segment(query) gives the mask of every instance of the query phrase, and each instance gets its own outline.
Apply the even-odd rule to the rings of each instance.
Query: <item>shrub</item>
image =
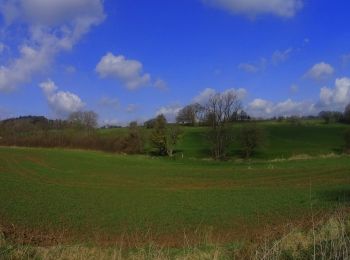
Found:
[[[181,132],[180,128],[176,125],[168,125],[166,119],[163,115],[159,115],[156,119],[155,125],[151,135],[150,142],[151,140],[152,145],[157,151],[158,155],[165,156],[163,155],[168,155],[169,157],[173,157],[174,148],[178,141],[180,137]]]
[[[137,123],[138,122],[131,122],[129,125],[129,132],[128,136],[124,139],[124,147],[123,149],[125,153],[130,154],[139,154],[143,153],[144,147],[144,140],[141,133],[140,129]]]
[[[345,141],[344,149],[346,153],[350,153],[350,129],[347,129],[344,134],[344,143]]]
[[[241,147],[242,155],[246,158],[250,158],[257,148],[261,147],[263,143],[264,139],[264,135],[262,130],[254,123],[250,123],[245,125],[244,125],[242,129],[241,128],[240,139],[240,149]]]
[[[345,109],[343,117],[345,123],[350,123],[350,104],[348,104]]]

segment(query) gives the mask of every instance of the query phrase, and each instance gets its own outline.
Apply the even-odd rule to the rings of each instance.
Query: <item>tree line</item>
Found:
[[[132,122],[118,134],[103,134],[97,130],[98,126],[98,115],[92,111],[81,111],[70,114],[66,120],[50,120],[41,116],[29,116],[7,119],[0,122],[0,145],[28,146],[39,147],[59,147],[89,149],[130,154],[142,154],[146,152],[145,146],[150,146],[155,155],[173,157],[176,152],[176,145],[183,135],[183,126],[203,126],[204,138],[210,147],[212,159],[223,160],[229,156],[230,148],[235,140],[239,142],[242,157],[250,158],[258,148],[263,146],[266,141],[266,136],[263,131],[242,108],[241,101],[235,92],[223,92],[210,96],[205,104],[190,104],[181,109],[176,116],[176,123],[168,123],[164,115],[159,115],[155,118],[147,121],[141,126],[136,122]],[[343,113],[332,111],[321,111],[318,117],[324,119],[325,123],[337,122],[350,123],[350,105],[348,105]],[[345,150],[350,153],[350,130],[345,133]],[[286,120],[297,125],[301,121],[296,117],[291,117]],[[232,126],[237,122],[247,122],[238,130]]]

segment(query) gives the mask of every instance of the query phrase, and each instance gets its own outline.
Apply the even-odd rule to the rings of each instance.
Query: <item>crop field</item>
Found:
[[[303,160],[288,160],[257,162],[227,162],[221,163],[205,160],[171,160],[138,156],[127,156],[88,151],[48,149],[10,148],[0,148],[0,217],[3,224],[44,232],[67,232],[78,239],[101,237],[112,239],[121,234],[143,234],[150,233],[164,242],[176,241],[185,231],[190,233],[199,230],[211,229],[215,233],[224,235],[228,238],[243,239],[249,233],[254,234],[253,230],[266,226],[297,220],[310,215],[312,209],[314,214],[346,205],[349,201],[348,184],[350,180],[350,159],[346,156],[333,156]]]

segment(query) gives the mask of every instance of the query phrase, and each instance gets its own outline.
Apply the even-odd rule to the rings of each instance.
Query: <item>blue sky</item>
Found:
[[[313,0],[179,0],[175,1],[145,0],[1,0],[0,8],[0,118],[22,115],[44,115],[51,118],[64,117],[76,110],[95,110],[99,115],[101,123],[114,123],[123,124],[132,120],[142,121],[163,112],[171,120],[181,107],[194,101],[203,102],[214,92],[235,91],[240,95],[245,109],[254,116],[267,117],[278,115],[296,115],[315,114],[321,110],[342,110],[350,101],[350,18],[348,12],[350,5],[349,1]]]

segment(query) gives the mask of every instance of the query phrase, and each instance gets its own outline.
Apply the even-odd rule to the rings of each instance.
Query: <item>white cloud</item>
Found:
[[[241,71],[242,70],[248,73],[255,73],[259,71],[259,68],[256,66],[252,64],[248,63],[241,63],[241,65],[240,63],[238,67]]]
[[[52,52],[47,46],[40,49],[35,49],[25,45],[20,48],[20,57],[12,61],[9,66],[0,66],[0,91],[9,91],[15,89],[18,85],[29,81],[34,73],[38,73],[44,71],[48,65],[51,61],[52,56]]]
[[[277,65],[281,63],[286,61],[289,57],[293,50],[294,49],[290,48],[288,49],[283,51],[277,50],[273,53],[272,58],[272,63],[275,65]]]
[[[350,78],[343,77],[345,78],[342,78],[336,79],[335,83],[335,87],[333,89],[331,88],[323,87],[320,92],[320,100],[318,104],[319,107],[337,110],[343,110],[346,105],[350,103]]]
[[[103,126],[104,125],[119,126],[126,126],[126,124],[122,122],[118,119],[106,119],[102,121]]]
[[[275,113],[279,115],[285,115],[283,116],[294,115],[305,115],[309,114],[311,110],[308,107],[309,105],[303,102],[296,102],[289,99],[285,100],[285,101],[277,103],[274,108]]]
[[[160,90],[168,90],[168,86],[166,82],[165,81],[161,79],[157,79],[154,83],[154,87],[155,87]]]
[[[245,89],[241,88],[237,89],[231,88],[232,89],[228,89],[224,91],[223,90],[223,94],[232,93],[230,94],[236,95],[239,100],[243,100],[246,96],[247,95],[247,91]]]
[[[334,71],[334,69],[331,65],[324,62],[321,62],[316,64],[304,75],[308,78],[315,80],[322,80],[328,78],[328,77],[333,75]]]
[[[239,64],[238,68],[248,73],[256,73],[262,71],[264,71],[267,67],[269,64],[277,65],[284,62],[288,60],[294,49],[293,48],[289,48],[283,51],[279,50],[275,51],[269,59],[264,58],[260,58],[260,59],[253,63],[243,63]]]
[[[254,116],[263,117],[266,115],[271,115],[273,111],[273,104],[270,102],[266,100],[260,99],[254,99],[248,106],[248,112],[254,114]]]
[[[156,115],[164,115],[169,122],[175,122],[176,117],[178,113],[182,108],[182,106],[178,104],[172,104],[172,105],[160,107],[156,112]]]
[[[196,96],[193,100],[194,103],[198,103],[203,105],[209,101],[209,99],[217,93],[216,90],[215,90],[211,88],[206,88]]]
[[[256,99],[249,103],[246,109],[248,113],[255,117],[259,117],[266,118],[276,116],[299,116],[308,115],[314,113],[314,104],[310,102],[304,101],[300,102],[296,102],[290,99],[288,99],[282,102],[275,103],[267,100],[260,99]]]
[[[70,92],[58,91],[58,89],[54,82],[50,80],[47,81],[42,83],[41,82],[40,86],[44,93],[46,97],[48,103],[50,107],[56,115],[61,116],[66,116],[73,112],[79,111],[79,110],[83,109],[85,105],[80,98],[80,97]]]
[[[72,23],[74,23],[77,30],[84,30],[91,24],[98,24],[104,17],[103,5],[101,0],[21,0],[20,2],[21,12],[24,19],[33,23],[42,24],[49,26],[53,26],[60,25],[68,20]]]
[[[126,109],[126,112],[129,113],[135,113],[139,108],[139,106],[135,104],[129,104]]]
[[[292,17],[302,8],[303,4],[303,0],[201,0],[205,3],[212,6],[215,6],[228,11],[235,14],[241,14],[245,15],[249,17],[254,17],[261,14],[270,14],[282,17],[288,18]]]
[[[260,99],[256,99],[249,103],[247,107],[247,112],[256,117],[262,117],[264,118],[276,116],[290,116],[295,115],[300,116],[316,114],[322,110],[327,110],[344,111],[345,106],[350,103],[350,78],[344,77],[335,80],[335,84],[334,88],[323,87],[320,91],[319,100],[311,102],[312,101],[301,101],[297,102],[290,99],[285,100],[287,101],[279,102],[275,103],[267,100]]]
[[[11,90],[22,84],[30,81],[34,75],[47,70],[48,66],[59,52],[70,50],[81,38],[85,34],[89,31],[91,27],[100,23],[104,20],[103,4],[103,0],[5,0],[0,5],[0,13],[5,19],[7,26],[16,26],[21,29],[20,39],[24,43],[19,47],[20,52],[18,57],[12,58],[8,61],[9,65],[0,67],[0,91]],[[24,29],[26,33],[23,33]]]
[[[143,72],[143,64],[136,60],[127,60],[123,55],[116,56],[111,53],[107,53],[106,55],[102,57],[99,63],[97,64],[96,69],[97,73],[99,74],[101,78],[114,78],[119,80],[126,85],[128,89],[133,90],[146,85],[150,84],[151,80],[151,76],[148,74]]]
[[[213,97],[215,94],[219,93],[214,89],[210,88],[206,88],[196,96],[193,100],[194,103],[198,103],[202,105],[206,104],[212,96]],[[223,93],[232,93],[237,96],[240,100],[244,99],[247,93],[247,92],[245,89],[241,88],[237,89],[232,88],[224,90]]]

